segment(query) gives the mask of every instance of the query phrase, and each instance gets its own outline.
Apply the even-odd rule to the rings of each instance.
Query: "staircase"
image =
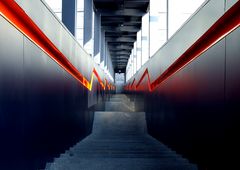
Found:
[[[145,113],[143,112],[134,112],[134,104],[124,95],[116,95],[111,98],[111,100],[105,104],[106,111],[100,112],[95,112],[92,134],[87,137],[68,150],[58,158],[55,158],[54,163],[48,163],[45,170],[159,170],[196,170],[197,166],[189,163],[188,161],[158,141],[147,134],[146,126]]]

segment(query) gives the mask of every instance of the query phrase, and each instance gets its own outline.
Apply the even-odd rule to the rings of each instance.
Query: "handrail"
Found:
[[[95,68],[93,69],[90,82],[77,70],[77,69],[67,58],[53,43],[43,32],[34,22],[24,11],[14,0],[1,0],[0,3],[0,15],[2,16],[10,23],[19,31],[23,34],[31,41],[43,51],[52,59],[66,71],[70,74],[77,80],[85,87],[90,91],[92,90],[93,76],[94,75],[97,77],[98,81],[103,89],[105,90],[107,86],[110,91],[110,83],[109,85],[107,81],[104,86],[102,81]]]
[[[160,75],[152,82],[150,82],[150,77],[148,72],[148,68],[147,67],[138,82],[134,89],[133,85],[129,88],[128,89],[125,85],[125,89],[132,90],[138,90],[140,84],[145,76],[147,76],[148,80],[148,91],[152,91],[157,88],[160,84],[167,80],[170,77],[179,71],[187,65],[197,58],[206,51],[213,46],[232,32],[240,26],[240,1],[238,1],[221,17],[188,49],[171,65]],[[136,81],[134,77],[133,83],[132,84]]]

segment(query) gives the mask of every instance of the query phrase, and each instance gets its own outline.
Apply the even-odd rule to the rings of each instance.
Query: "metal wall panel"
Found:
[[[152,80],[155,80],[157,77],[159,75],[164,71],[184,52],[204,33],[209,29],[212,24],[216,22],[224,13],[224,0],[211,0],[206,3],[198,12],[194,14],[194,16],[169,39],[167,43],[156,52],[153,56],[144,66],[141,70],[146,66],[149,70],[150,76]],[[207,20],[205,19],[208,18]],[[141,72],[140,70],[139,73]]]
[[[79,64],[74,62],[76,57],[79,57],[81,62],[81,63],[78,68],[79,71],[89,80],[90,80],[93,68],[93,60],[81,46],[77,42],[73,36],[67,29],[53,14],[42,1],[38,1],[18,0],[16,1],[24,10],[38,26],[65,56],[71,61],[74,66],[78,65]],[[110,82],[110,80],[105,74],[102,78],[106,77]],[[79,54],[76,56],[76,50]],[[85,67],[87,66],[88,68]]]
[[[239,105],[240,85],[240,59],[240,47],[239,45],[240,29],[238,28],[230,34],[183,68],[161,83],[154,91],[150,92],[147,86],[147,77],[144,78],[141,84],[144,88],[144,92],[134,92],[134,90],[129,92],[136,102],[135,108],[141,111],[144,110],[146,113],[148,131],[151,135],[170,147],[178,153],[189,159],[192,162],[198,164],[199,169],[239,169],[238,159],[231,152],[238,150],[240,142],[238,138],[239,131],[240,111]],[[135,85],[139,80],[146,68],[149,71],[151,82],[157,77],[185,51],[199,37],[228,9],[237,1],[233,0],[227,1],[221,1],[213,0],[208,2],[166,43],[139,71],[139,72],[127,82],[131,84],[135,78]]]
[[[226,56],[227,54],[226,61],[226,98],[229,100],[236,100],[235,102],[239,101],[240,89],[240,67],[239,69],[240,63],[240,37],[240,30],[238,27],[238,29],[229,35],[226,40],[226,45],[227,43],[226,50]]]
[[[18,112],[22,110],[24,101],[24,92],[22,89],[24,88],[23,51],[23,35],[17,31],[4,19],[0,15],[0,27],[1,25],[0,34],[0,140],[0,169],[8,168],[8,164],[7,164],[5,160],[14,160],[20,158],[23,151],[22,145],[24,141],[23,136],[22,120],[24,119],[21,112]]]
[[[27,14],[37,25],[47,36],[60,50],[61,52],[61,34],[62,26],[63,25],[59,24],[59,20],[51,13],[43,3],[41,0],[34,1],[24,0],[16,0],[16,1]]]
[[[109,91],[103,92],[99,87],[98,82],[95,77],[92,91],[88,91],[84,86],[64,70],[38,47],[4,19],[0,15],[0,120],[0,151],[0,169],[13,169],[24,170],[41,169],[45,167],[46,162],[50,161],[83,138],[91,132],[93,117],[93,113],[92,106],[105,97]],[[108,78],[63,26],[52,14],[41,1],[24,1],[17,1],[25,11],[37,24],[62,53],[68,58],[85,77],[90,81],[94,66],[97,69],[101,79]]]

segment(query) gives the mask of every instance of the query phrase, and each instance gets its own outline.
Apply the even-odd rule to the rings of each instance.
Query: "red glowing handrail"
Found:
[[[138,83],[137,82],[136,90],[138,90],[138,88],[144,77],[147,76],[148,78],[148,85],[149,91],[151,91],[157,88],[160,84],[166,80],[171,76],[183,68],[202,54],[233,31],[240,26],[240,1],[238,1],[221,17],[195,42],[192,46],[188,49],[171,65],[155,80],[151,83],[150,81],[150,77],[147,69],[145,70]],[[134,84],[135,80],[134,78],[133,82]]]
[[[130,87],[131,89],[132,90],[134,86],[135,81],[135,77]]]
[[[41,49],[52,59],[66,71],[70,74],[84,86],[89,90],[91,91],[92,87],[93,77],[94,74],[96,77],[104,90],[106,85],[103,84],[101,79],[94,67],[93,72],[91,76],[92,77],[90,83],[75,67],[62,53],[51,41],[34,22],[14,0],[1,0],[0,3],[0,15],[1,15],[10,23],[23,34],[28,38],[36,45]]]
[[[147,82],[149,90],[150,91],[152,91],[150,79],[150,75],[149,74],[148,69],[146,69],[140,79],[136,86],[136,88],[137,90],[143,80],[146,75],[148,79],[147,78]]]

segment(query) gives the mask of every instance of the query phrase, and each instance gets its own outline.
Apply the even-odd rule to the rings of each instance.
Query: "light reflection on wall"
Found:
[[[153,56],[167,41],[184,23],[203,3],[206,0],[180,0],[182,1],[176,0],[150,0],[150,7],[149,12],[142,17],[142,23],[141,34],[142,32],[141,41],[141,46],[137,42],[137,48],[135,46],[129,59],[126,69],[126,80],[129,80],[136,72],[143,65],[149,60],[149,58]],[[137,49],[137,53],[136,50]]]
[[[150,58],[167,40],[167,0],[150,0],[150,48]]]
[[[184,0],[178,1],[180,0],[168,0],[169,2],[169,27],[169,37],[171,37],[184,23],[202,4],[205,0]]]

